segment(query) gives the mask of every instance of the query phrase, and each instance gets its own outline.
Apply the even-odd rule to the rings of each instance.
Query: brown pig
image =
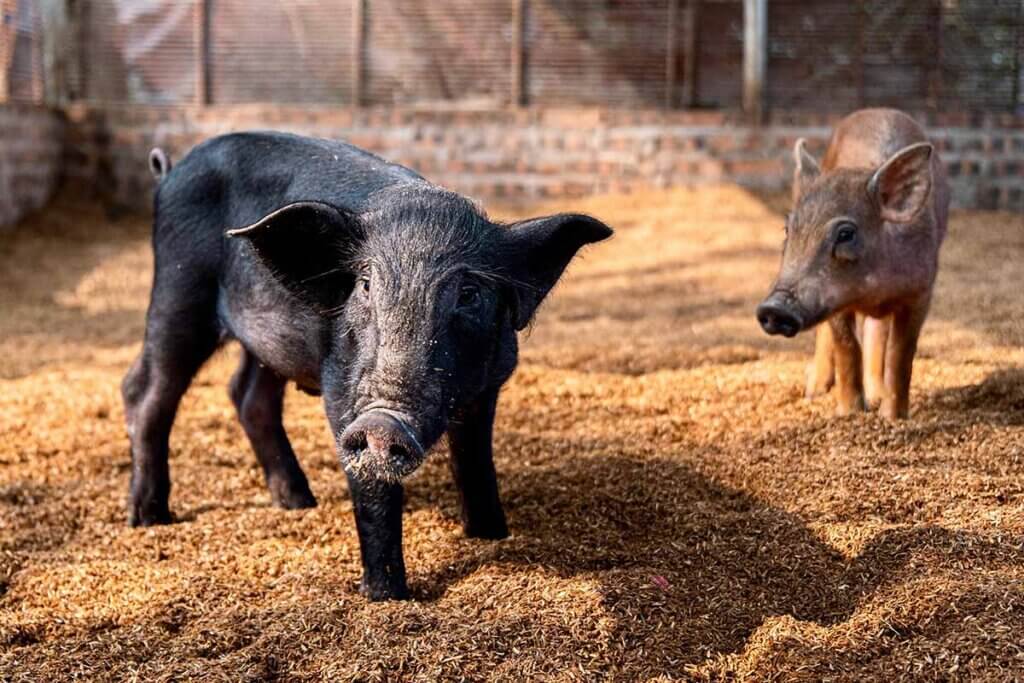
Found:
[[[791,336],[817,325],[816,352],[808,373],[807,397],[824,394],[835,384],[839,415],[880,406],[880,413],[893,420],[907,416],[912,368],[919,334],[928,311],[937,270],[939,250],[947,229],[949,191],[944,167],[916,120],[893,109],[864,109],[849,115],[837,125],[820,166],[806,150],[803,138],[796,142],[792,213],[788,216],[780,271],[769,295],[757,308],[757,318],[766,333]]]

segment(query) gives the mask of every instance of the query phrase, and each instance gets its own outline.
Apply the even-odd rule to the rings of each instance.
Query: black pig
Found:
[[[214,138],[196,147],[172,170],[165,154],[155,149],[149,161],[158,180],[153,241],[155,272],[143,349],[122,385],[132,456],[130,524],[149,525],[169,522],[168,439],[179,401],[199,367],[227,339],[237,339],[243,348],[241,361],[229,391],[276,504],[292,510],[317,504],[281,424],[283,393],[288,379],[310,393],[321,394],[352,496],[363,562],[362,592],[373,600],[408,597],[401,543],[402,479],[420,466],[428,449],[447,431],[466,535],[498,539],[508,534],[492,460],[492,430],[498,392],[517,364],[517,337],[581,246],[610,237],[612,231],[597,219],[566,213],[502,226],[491,221],[468,199],[428,183],[419,174],[344,143],[277,133],[237,133]]]

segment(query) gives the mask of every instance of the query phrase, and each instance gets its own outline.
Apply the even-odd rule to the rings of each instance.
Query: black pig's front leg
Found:
[[[360,591],[371,600],[405,599],[409,598],[402,548],[402,521],[403,489],[401,484],[381,482],[377,480],[363,481],[349,475],[348,480],[360,544],[363,572]]]
[[[448,429],[451,468],[461,499],[463,525],[466,536],[493,539],[500,539],[508,536],[508,528],[500,500],[494,464],[492,447],[493,425],[498,392],[494,390],[483,395],[476,401],[458,412]]]

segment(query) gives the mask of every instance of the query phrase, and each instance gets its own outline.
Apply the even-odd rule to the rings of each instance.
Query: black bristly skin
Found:
[[[491,222],[470,200],[427,183],[419,175],[346,144],[276,133],[242,133],[217,137],[197,147],[159,181],[155,203],[154,235],[155,273],[143,350],[122,383],[132,450],[132,473],[129,508],[131,525],[169,523],[168,437],[180,399],[200,365],[227,339],[237,339],[244,349],[229,391],[277,505],[291,510],[317,504],[280,421],[284,388],[289,380],[308,392],[320,394],[350,486],[363,562],[362,591],[373,600],[408,597],[401,543],[402,479],[420,466],[427,450],[447,432],[466,534],[497,539],[508,535],[492,461],[491,440],[498,391],[517,365],[517,336],[581,246],[609,237],[611,229],[593,218],[569,213],[504,226]],[[399,455],[371,458],[343,443],[345,431],[369,413],[398,416],[404,438],[418,447]]]

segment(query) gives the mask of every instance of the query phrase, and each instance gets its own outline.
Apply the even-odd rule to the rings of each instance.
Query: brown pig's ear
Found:
[[[931,158],[933,153],[933,144],[922,142],[908,146],[897,152],[884,163],[871,177],[868,184],[868,191],[877,203],[883,219],[890,222],[905,223],[913,220],[925,205],[930,195],[932,187],[932,179]]]
[[[811,154],[806,150],[806,138],[799,138],[794,145],[793,153],[795,165],[793,181],[793,195],[795,200],[820,174],[820,166]]]

